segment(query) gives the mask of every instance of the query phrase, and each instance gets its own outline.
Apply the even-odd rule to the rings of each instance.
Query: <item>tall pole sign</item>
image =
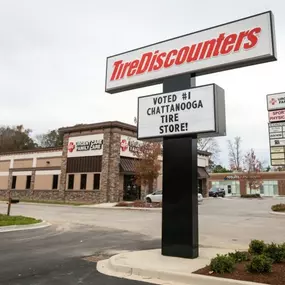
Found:
[[[268,122],[269,140],[270,150],[271,166],[285,166],[285,92],[283,93],[279,93],[271,94],[267,95],[267,104],[268,116],[269,124]]]
[[[195,258],[199,256],[197,163],[197,139],[207,137],[226,136],[226,126],[224,90],[215,84],[196,87],[196,76],[277,60],[276,55],[273,15],[270,11],[263,13],[154,44],[112,56],[108,57],[106,63],[106,74],[105,91],[111,94],[142,87],[162,83],[164,92],[138,98],[138,108],[137,135],[138,139],[148,141],[163,141],[163,198],[162,221],[162,254],[176,257]]]

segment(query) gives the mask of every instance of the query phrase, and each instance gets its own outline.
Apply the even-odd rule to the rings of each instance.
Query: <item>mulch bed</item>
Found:
[[[161,208],[162,206],[162,204],[161,203],[157,203],[153,202],[154,203],[148,203],[144,201],[135,201],[133,202],[120,202],[115,206],[118,207],[128,207],[145,208]]]
[[[275,264],[273,264],[272,268],[272,272],[270,273],[257,274],[249,273],[245,270],[245,265],[249,262],[242,262],[244,263],[240,263],[236,264],[236,268],[234,272],[232,273],[228,273],[222,274],[212,273],[211,275],[210,270],[211,272],[210,266],[207,266],[194,272],[196,274],[200,274],[209,276],[214,277],[216,277],[239,280],[255,282],[268,284],[275,285],[284,285],[285,283],[285,263]]]

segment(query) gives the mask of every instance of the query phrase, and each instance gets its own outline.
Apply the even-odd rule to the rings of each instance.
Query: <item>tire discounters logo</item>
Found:
[[[113,93],[134,88],[144,85],[149,85],[153,83],[161,82],[163,78],[175,75],[194,72],[198,74],[208,73],[220,70],[269,61],[276,60],[275,55],[272,16],[271,12],[266,12],[255,16],[230,23],[163,42],[107,58],[106,92]]]

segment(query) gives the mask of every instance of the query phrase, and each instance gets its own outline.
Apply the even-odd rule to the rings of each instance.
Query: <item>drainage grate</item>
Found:
[[[95,255],[84,257],[83,260],[90,262],[97,262],[105,259],[109,259],[112,255],[104,254],[95,254]]]

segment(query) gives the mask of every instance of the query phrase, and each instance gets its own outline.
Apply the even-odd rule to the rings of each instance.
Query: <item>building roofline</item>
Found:
[[[213,177],[217,176],[215,177],[224,176],[235,176],[242,175],[244,176],[248,174],[248,172],[227,172],[223,173],[211,173],[212,178]],[[255,172],[251,174],[264,175],[268,175],[270,176],[272,174],[280,174],[285,173],[285,171],[266,171],[262,172]]]
[[[4,152],[2,154],[0,151],[0,156],[2,156],[18,154],[32,153],[39,152],[47,152],[58,151],[62,151],[63,148],[61,147],[49,147],[45,148],[36,148],[28,150],[21,150],[8,152]]]
[[[207,156],[211,156],[212,154],[212,153],[207,151],[201,150],[197,150],[198,154],[199,154]]]
[[[133,125],[125,123],[118,121],[108,121],[106,122],[102,122],[90,124],[81,124],[68,127],[63,127],[58,130],[59,132],[64,134],[67,133],[80,131],[84,131],[100,129],[111,128],[118,128],[134,132],[137,132],[137,127]]]

